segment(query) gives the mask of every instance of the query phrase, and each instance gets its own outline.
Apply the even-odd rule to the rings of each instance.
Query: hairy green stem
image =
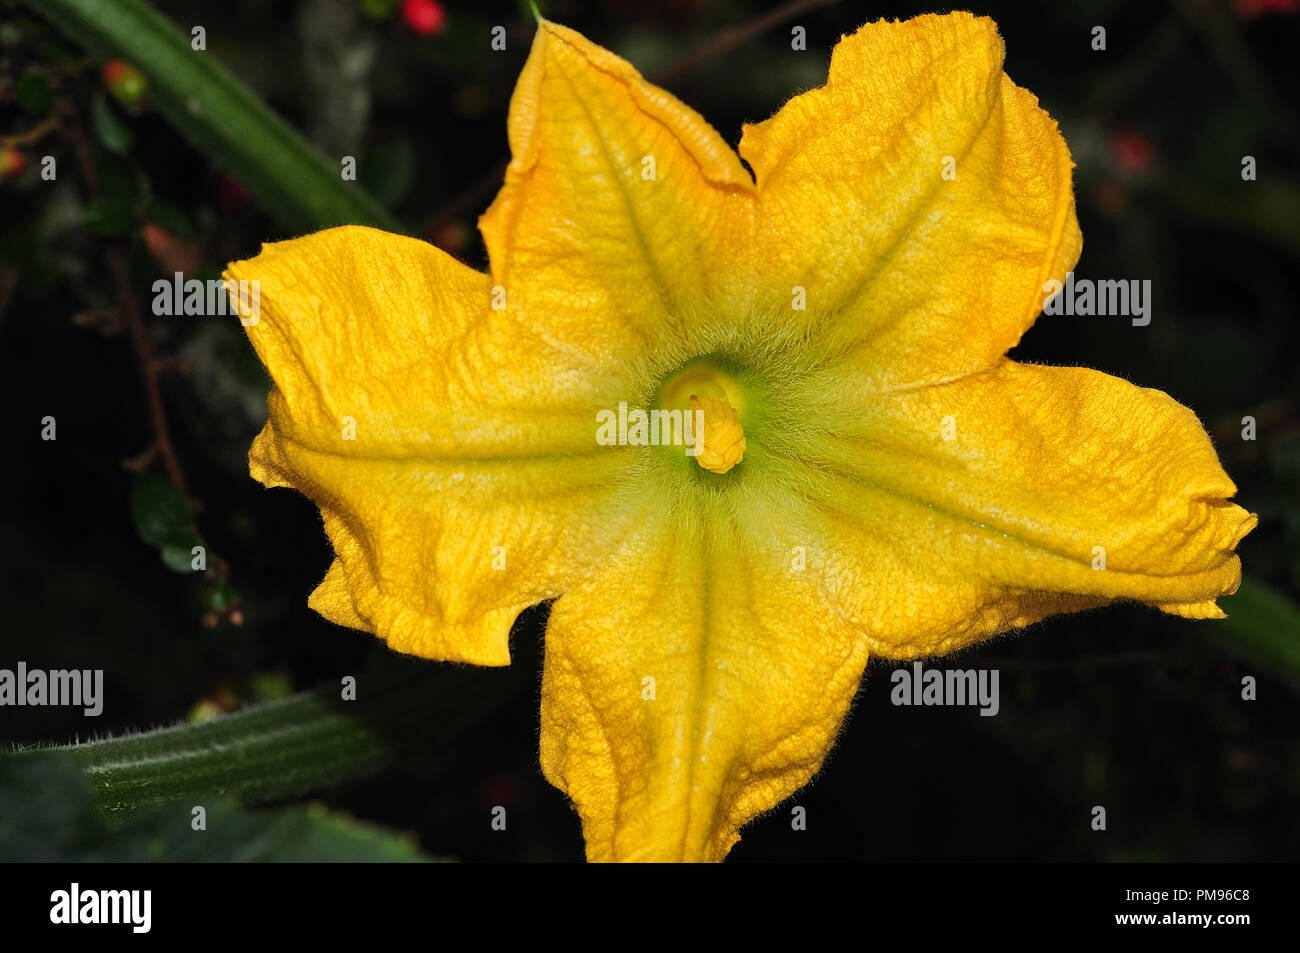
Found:
[[[284,799],[373,774],[401,755],[424,751],[434,756],[438,747],[492,713],[517,692],[525,678],[526,668],[478,670],[393,658],[356,678],[356,700],[344,700],[341,682],[280,701],[257,705],[207,722],[58,747],[81,760],[98,807],[110,815],[126,814],[147,807],[196,796],[229,796],[247,804]],[[4,757],[19,758],[51,748],[29,748]]]

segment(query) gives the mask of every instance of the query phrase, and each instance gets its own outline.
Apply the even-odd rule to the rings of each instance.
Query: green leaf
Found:
[[[413,183],[416,163],[414,150],[406,139],[396,139],[379,145],[369,151],[361,167],[360,181],[385,207],[392,208],[399,204],[408,194]]]
[[[131,512],[136,531],[145,542],[160,548],[192,531],[192,513],[189,505],[174,484],[157,474],[146,472],[137,477],[132,487]]]
[[[252,694],[260,701],[280,700],[289,697],[292,693],[292,685],[287,675],[279,672],[264,672],[255,674],[252,680]]]
[[[0,856],[7,860],[53,860],[58,853],[57,844],[64,839],[75,841],[89,836],[95,827],[91,813],[92,800],[78,761],[67,753],[50,752],[38,756],[0,758]]]
[[[144,203],[145,214],[148,220],[156,223],[179,238],[191,241],[198,239],[200,232],[186,212],[177,206],[156,196],[150,196]]]
[[[91,119],[96,138],[110,151],[119,154],[127,154],[135,139],[131,132],[116,113],[101,90],[96,91],[91,100]]]
[[[1283,596],[1261,585],[1244,581],[1233,596],[1225,598],[1223,604],[1227,619],[1215,624],[1210,631],[1215,641],[1228,650],[1263,666],[1265,670],[1286,680],[1300,693],[1300,609]]]
[[[364,16],[375,22],[383,22],[392,18],[396,11],[398,4],[398,0],[361,0],[361,9]]]
[[[214,52],[193,52],[187,36],[142,0],[26,0],[27,4],[78,43],[105,57],[121,57],[133,63],[149,80],[153,103],[199,150],[240,181],[259,202],[291,230],[302,232],[340,224],[363,224],[400,232],[400,224],[356,184],[341,179],[339,161],[322,155],[266,107],[244,85],[218,63]]]
[[[53,92],[48,77],[42,72],[32,70],[25,74],[15,87],[15,99],[20,108],[33,115],[43,116],[49,113],[53,103]]]
[[[240,601],[238,594],[226,581],[222,580],[203,587],[200,599],[205,608],[217,612],[221,612]]]
[[[137,201],[139,194],[137,175],[128,160],[115,154],[103,153],[97,157],[96,165],[102,194],[132,205]]]
[[[174,572],[185,574],[194,574],[193,563],[195,555],[192,550],[196,547],[206,547],[203,538],[188,528],[171,535],[161,546],[160,551],[163,563]]]
[[[105,193],[96,196],[89,201],[85,208],[83,221],[85,226],[97,234],[109,237],[121,236],[131,229],[133,222],[133,204],[130,199],[118,194]]]

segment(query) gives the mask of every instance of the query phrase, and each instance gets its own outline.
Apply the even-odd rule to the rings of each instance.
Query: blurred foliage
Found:
[[[128,822],[111,823],[95,810],[79,762],[65,753],[45,753],[16,762],[0,773],[0,841],[8,861],[298,862],[409,862],[425,859],[409,841],[316,804],[259,811],[245,810],[218,799],[201,803],[175,803],[133,816]]]
[[[155,7],[176,26],[124,2],[116,29],[83,29],[88,3],[0,0],[0,384],[7,430],[0,554],[5,601],[0,667],[104,668],[107,709],[98,720],[56,708],[0,709],[0,739],[67,743],[91,729],[132,751],[167,738],[120,734],[189,717],[212,738],[247,727],[227,714],[252,703],[297,705],[315,738],[334,716],[365,767],[266,795],[295,800],[310,790],[334,809],[411,835],[431,853],[473,859],[580,859],[577,819],[536,768],[537,702],[544,609],[524,614],[512,639],[515,681],[488,686],[483,672],[408,661],[437,675],[393,689],[398,699],[431,694],[433,707],[399,725],[322,705],[343,676],[370,671],[387,652],[370,637],[326,624],[304,606],[331,559],[315,507],[291,492],[266,492],[247,477],[246,448],[264,420],[267,380],[234,318],[151,314],[152,282],[179,272],[205,281],[267,242],[340,220],[390,221],[481,268],[486,258],[474,224],[500,184],[509,98],[534,30],[525,6],[511,2],[449,3],[439,30],[417,36],[388,0],[171,0]],[[1300,15],[1244,0],[1143,4],[1096,0],[1067,4],[993,2],[980,7],[1001,25],[1011,78],[1036,93],[1071,143],[1085,246],[1079,276],[1151,278],[1155,311],[1148,328],[1109,318],[1042,318],[1012,355],[1024,361],[1092,366],[1168,392],[1200,415],[1259,527],[1241,546],[1247,584],[1224,604],[1226,623],[1188,623],[1131,605],[1050,620],[942,663],[1002,669],[1002,713],[892,707],[885,666],[874,664],[828,768],[793,801],[808,809],[808,831],[791,832],[788,803],[747,829],[734,859],[1292,860],[1300,853],[1297,596],[1300,592],[1300,390],[1296,266],[1300,251],[1300,133],[1294,113],[1300,79],[1292,67]],[[224,774],[202,749],[187,796],[213,790],[206,841],[190,831],[186,801],[115,816],[80,771],[88,749],[0,758],[0,857],[415,858],[407,842],[312,807],[248,808],[262,798],[228,783],[245,807],[219,800]],[[770,9],[745,0],[556,0],[542,10],[629,58],[647,77],[661,78],[735,144],[742,122],[762,120],[794,93],[822,83],[832,43],[867,19],[928,12],[922,3],[828,4],[720,48],[711,43]],[[151,358],[147,364],[113,276],[116,256],[129,276]],[[152,378],[184,488],[169,477],[146,379]],[[145,83],[117,89],[103,75],[109,56],[138,67]],[[1091,805],[1108,806],[1109,831],[1089,830]],[[791,22],[807,29],[807,52],[790,50]],[[1258,701],[1241,701],[1242,677],[1259,679]],[[357,182],[338,178],[343,156],[357,158]],[[488,825],[495,805],[509,809],[507,832]],[[506,27],[507,49],[489,50],[490,29]],[[1107,27],[1107,50],[1090,48],[1094,25]],[[208,553],[202,573],[186,558],[198,544]],[[1240,179],[1245,155],[1257,160],[1257,180]],[[267,738],[267,763],[293,765]],[[189,50],[192,27],[202,25],[206,50]],[[40,439],[45,417],[57,420],[57,441]],[[1242,440],[1244,416],[1257,420],[1257,439]]]

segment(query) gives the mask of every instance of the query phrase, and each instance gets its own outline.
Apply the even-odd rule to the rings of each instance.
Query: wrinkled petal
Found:
[[[1235,545],[1256,524],[1256,517],[1226,500],[1236,492],[1194,414],[1165,395],[1092,370],[1003,363],[953,383],[863,401],[864,414],[854,433],[846,434],[836,477],[821,484],[816,500],[828,546],[809,556],[826,581],[826,596],[866,626],[873,653],[900,659],[942,653],[1045,616],[1127,598],[1190,618],[1220,617],[1215,599],[1235,591],[1241,576]]]
[[[600,502],[626,463],[626,454],[594,446],[590,393],[554,373],[543,357],[507,345],[514,326],[490,306],[489,280],[426,243],[366,228],[346,227],[265,246],[260,256],[230,265],[227,278],[259,281],[259,315],[247,334],[276,383],[268,398],[269,421],[249,451],[252,476],[269,486],[293,486],[318,504],[337,558],[310,605],[335,622],[378,633],[400,652],[499,666],[509,661],[507,637],[516,613],[583,580],[603,532]]]
[[[569,361],[599,372],[639,358],[646,343],[680,336],[703,317],[736,310],[754,284],[746,259],[752,220],[752,180],[733,151],[697,113],[645,80],[625,61],[563,26],[542,21],[512,99],[508,126],[512,156],[504,187],[480,222],[490,258],[493,281],[503,289],[525,332],[544,344],[558,333],[569,346]]]
[[[1031,94],[1013,84],[1002,71],[1003,46],[991,19],[954,14],[868,24],[835,46],[827,85],[795,97],[767,122],[746,126],[739,152],[756,172],[763,245],[756,255],[778,303],[789,308],[793,286],[806,289],[806,311],[789,310],[789,320],[806,322],[818,336],[815,346],[831,359],[854,359],[884,387],[950,379],[988,366],[1014,345],[1042,308],[1045,281],[1064,278],[1082,249],[1071,185],[1072,160],[1058,129]]]
[[[554,605],[547,630],[542,702],[541,760],[547,779],[570,795],[581,817],[590,861],[720,861],[738,839],[739,827],[797,790],[818,770],[849,707],[867,659],[866,641],[835,620],[793,552],[792,513],[769,508],[762,547],[757,549],[706,506],[692,515],[649,508],[598,579],[565,595]]]

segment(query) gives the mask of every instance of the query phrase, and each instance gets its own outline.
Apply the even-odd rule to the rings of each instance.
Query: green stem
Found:
[[[125,58],[148,78],[154,104],[198,149],[241,182],[258,201],[288,228],[300,233],[340,224],[361,224],[401,232],[403,227],[354,182],[341,179],[341,158],[327,159],[264,105],[249,89],[218,63],[212,52],[192,50],[189,37],[142,0],[26,0],[27,4],[79,44],[102,56]]]
[[[356,701],[344,701],[340,686],[328,686],[281,701],[262,704],[203,723],[179,725],[128,736],[58,747],[81,760],[98,807],[112,816],[185,798],[228,795],[248,804],[288,798],[376,773],[402,754],[421,752],[431,754],[514,695],[522,682],[524,668],[472,670],[395,658],[356,678]],[[50,748],[30,748],[6,756],[18,759]]]

